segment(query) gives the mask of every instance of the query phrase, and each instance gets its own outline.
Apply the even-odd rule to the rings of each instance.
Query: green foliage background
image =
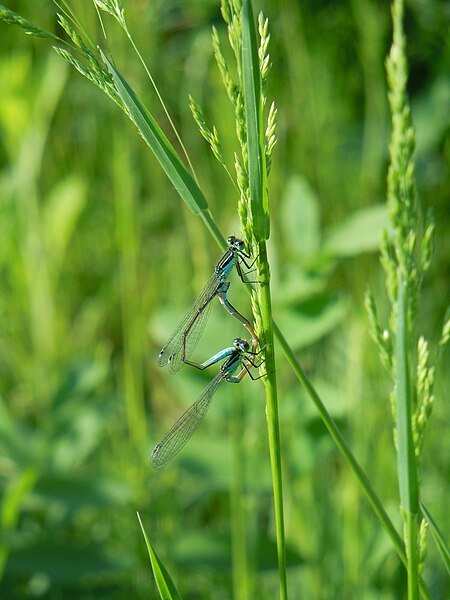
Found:
[[[262,386],[249,380],[219,392],[207,420],[173,466],[158,474],[150,470],[149,455],[154,444],[213,375],[185,370],[174,378],[157,368],[154,357],[209,275],[219,253],[199,220],[187,211],[145,146],[117,108],[52,52],[48,44],[1,24],[0,33],[0,488],[1,499],[0,596],[6,598],[157,598],[135,512],[139,510],[149,536],[185,598],[276,598],[277,580],[272,505]],[[389,130],[384,61],[391,41],[389,6],[380,1],[324,2],[276,0],[254,4],[270,18],[272,68],[267,96],[275,98],[279,114],[278,138],[269,183],[272,223],[270,250],[275,317],[399,528],[398,495],[389,395],[390,385],[369,335],[362,295],[369,284],[382,303],[382,275],[377,256],[381,228],[387,221],[384,209]],[[280,415],[284,471],[290,598],[392,600],[405,594],[405,577],[399,561],[308,400],[279,353]],[[210,31],[213,24],[225,35],[217,1],[134,0],[126,3],[127,22],[181,133],[215,217],[224,234],[237,234],[237,195],[197,131],[188,109],[188,92],[205,105],[208,121],[216,125],[231,165],[235,148],[233,117],[212,58]],[[421,309],[423,331],[436,341],[449,297],[450,215],[449,144],[450,64],[447,15],[443,2],[414,0],[407,5],[406,26],[410,64],[410,93],[417,133],[417,179],[420,210],[433,209],[437,222],[435,260],[425,283]],[[438,369],[435,406],[420,467],[423,498],[443,532],[449,538],[448,504],[450,476],[447,392],[450,383],[447,354]],[[90,2],[75,7],[94,39],[112,52],[117,66],[164,124],[163,112],[120,30],[109,20],[107,45]],[[227,345],[242,331],[215,307],[196,357],[204,359]],[[50,31],[57,31],[54,5],[46,0],[30,3],[24,0],[5,4]],[[448,598],[450,583],[431,539],[425,577],[434,598]],[[249,300],[235,280],[229,295],[244,314],[250,314]]]

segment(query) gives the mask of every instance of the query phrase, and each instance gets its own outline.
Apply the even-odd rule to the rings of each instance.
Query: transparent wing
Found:
[[[184,413],[173,426],[160,443],[155,446],[151,456],[151,464],[156,469],[160,469],[167,465],[184,446],[193,434],[203,419],[210,405],[212,397],[220,385],[225,379],[225,375],[221,370],[209,384],[202,394],[192,406],[188,409]]]
[[[177,327],[166,344],[159,353],[158,362],[159,366],[169,365],[169,370],[173,373],[177,372],[183,365],[183,358],[188,359],[197,345],[205,326],[209,316],[211,308],[211,302],[216,295],[221,284],[218,276],[215,272],[189,311]]]

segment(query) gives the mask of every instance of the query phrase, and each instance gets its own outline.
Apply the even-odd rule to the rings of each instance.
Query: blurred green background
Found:
[[[131,124],[107,98],[55,55],[47,42],[25,36],[22,31],[0,23],[0,402],[1,598],[137,598],[157,596],[135,511],[139,510],[149,536],[186,599],[277,598],[276,554],[262,382],[244,381],[219,392],[204,424],[172,466],[157,474],[148,463],[152,447],[214,375],[185,369],[175,377],[156,367],[157,352],[209,276],[220,253],[199,221],[186,209]],[[399,529],[398,494],[389,397],[390,383],[370,338],[362,299],[368,285],[374,290],[383,319],[388,311],[376,250],[383,225],[389,133],[384,62],[391,40],[389,3],[372,0],[342,2],[274,0],[253,4],[270,19],[272,68],[268,92],[279,110],[278,140],[269,181],[272,223],[270,249],[275,317]],[[398,599],[405,595],[405,577],[396,554],[311,405],[279,351],[278,368],[290,593],[291,599]],[[225,235],[239,234],[235,192],[198,133],[188,110],[188,92],[204,105],[208,121],[217,126],[230,165],[236,148],[233,117],[212,57],[209,32],[214,24],[225,42],[225,31],[216,0],[134,0],[126,3],[127,22],[181,133],[215,217]],[[423,287],[420,329],[435,345],[448,301],[450,263],[449,156],[450,57],[448,4],[434,0],[408,2],[405,23],[410,63],[410,92],[417,133],[417,180],[420,211],[433,209],[437,224],[435,260]],[[422,497],[447,538],[450,458],[448,391],[450,383],[447,354],[437,369],[436,400],[421,463]],[[162,109],[121,31],[109,19],[106,43],[90,1],[73,3],[94,40],[113,53],[117,66],[164,125]],[[216,305],[195,357],[203,361],[242,332]],[[10,8],[60,36],[51,0],[4,2]],[[449,581],[431,538],[424,576],[436,600],[450,597]],[[244,314],[250,315],[249,301],[236,278],[229,295]]]

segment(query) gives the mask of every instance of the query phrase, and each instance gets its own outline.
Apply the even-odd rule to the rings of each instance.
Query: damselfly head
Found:
[[[239,338],[235,338],[233,341],[233,346],[238,350],[242,352],[247,352],[250,348],[249,344],[246,340]]]
[[[227,239],[227,243],[230,247],[231,248],[236,249],[240,251],[242,251],[245,249],[245,245],[243,241],[239,239],[234,236],[229,236]]]

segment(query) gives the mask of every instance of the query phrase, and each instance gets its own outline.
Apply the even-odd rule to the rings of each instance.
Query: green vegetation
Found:
[[[234,1],[125,3],[109,0],[77,2],[75,15],[66,1],[29,3],[22,0],[0,9],[0,38],[1,273],[0,486],[0,597],[149,598],[165,597],[232,598],[446,598],[450,593],[447,508],[449,463],[446,394],[448,383],[448,270],[449,56],[444,9],[435,1],[405,7],[395,0],[393,29],[386,5],[370,0],[345,5],[287,1],[278,4]],[[157,368],[155,358],[168,333],[210,274],[219,250],[207,233],[223,248],[223,234],[243,235],[256,260],[255,284],[250,301],[236,276],[229,297],[245,315],[253,314],[265,351],[264,379],[244,382],[219,392],[206,421],[172,466],[157,474],[148,465],[152,445],[213,375],[185,369],[174,377]],[[217,305],[195,354],[203,360],[243,332]],[[387,80],[382,66],[391,45]]]

